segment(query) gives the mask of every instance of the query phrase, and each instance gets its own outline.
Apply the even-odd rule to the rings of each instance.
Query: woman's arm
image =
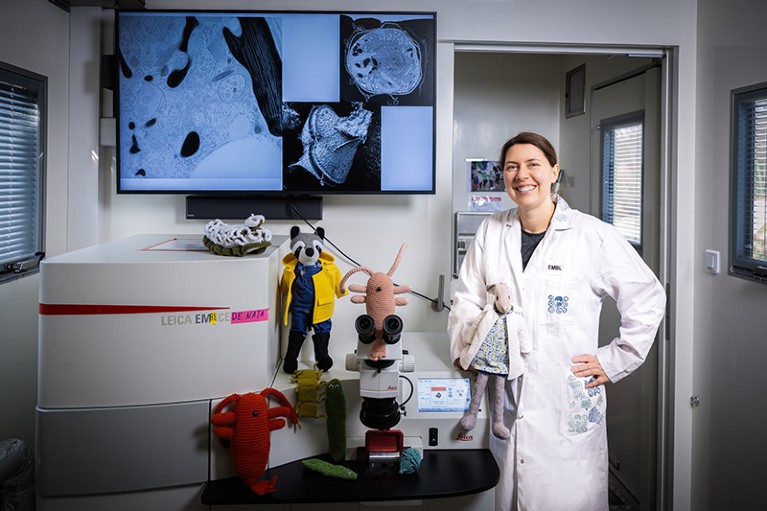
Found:
[[[611,227],[606,236],[598,259],[602,271],[597,284],[605,293],[615,299],[621,318],[619,334],[611,343],[598,349],[596,355],[599,365],[611,382],[616,382],[632,373],[643,363],[653,343],[665,311],[666,298],[664,289],[654,274],[631,245]]]

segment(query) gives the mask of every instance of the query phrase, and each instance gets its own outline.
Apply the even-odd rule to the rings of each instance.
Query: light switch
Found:
[[[720,270],[720,251],[710,250],[706,249],[704,254],[705,268],[706,271],[713,274],[719,274]]]

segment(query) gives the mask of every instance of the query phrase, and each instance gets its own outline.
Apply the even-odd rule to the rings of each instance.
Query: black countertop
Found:
[[[252,492],[239,477],[210,481],[206,485],[201,498],[203,505],[270,504],[412,500],[453,497],[478,493],[491,489],[498,483],[500,475],[498,465],[488,449],[473,449],[468,450],[425,450],[419,470],[411,474],[382,474],[370,468],[366,459],[335,462],[326,455],[313,457],[338,465],[346,466],[358,474],[357,480],[349,480],[326,476],[304,467],[301,460],[266,470],[259,480],[266,480],[276,476],[276,492],[262,496]]]

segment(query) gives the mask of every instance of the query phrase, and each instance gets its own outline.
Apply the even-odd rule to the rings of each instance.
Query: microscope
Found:
[[[393,429],[399,422],[401,417],[400,404],[400,372],[413,372],[415,368],[414,357],[402,349],[401,336],[403,325],[401,318],[393,314],[386,317],[382,325],[383,334],[381,340],[376,340],[375,321],[370,315],[362,314],[355,320],[355,329],[358,335],[357,350],[346,355],[346,370],[360,372],[359,384],[362,401],[360,412],[360,422],[369,429],[365,436],[365,451],[371,469],[379,469],[384,472],[398,464],[404,441],[403,431]],[[386,357],[376,360],[371,359],[371,348],[374,342],[382,342],[386,343]]]

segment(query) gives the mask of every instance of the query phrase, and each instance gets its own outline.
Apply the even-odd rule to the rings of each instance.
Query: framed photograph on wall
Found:
[[[469,192],[487,191],[492,192],[505,192],[505,185],[503,179],[503,171],[498,161],[486,159],[466,158],[467,168],[467,178],[468,184],[467,188]]]
[[[565,110],[565,116],[568,118],[585,113],[585,64],[583,64],[567,72],[566,77]]]

